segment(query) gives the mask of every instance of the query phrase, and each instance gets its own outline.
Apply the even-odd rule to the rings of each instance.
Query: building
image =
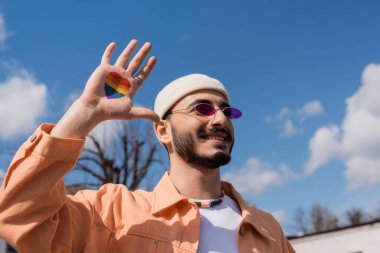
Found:
[[[344,227],[324,232],[323,232],[301,236],[292,236],[288,238],[293,246],[297,253],[380,253],[380,219],[358,225]]]

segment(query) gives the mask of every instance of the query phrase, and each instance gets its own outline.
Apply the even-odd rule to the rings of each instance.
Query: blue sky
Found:
[[[295,209],[299,207],[309,208],[315,202],[326,205],[340,216],[349,207],[361,207],[372,213],[380,207],[380,104],[377,99],[380,95],[380,26],[378,19],[380,2],[367,0],[327,1],[279,1],[261,0],[232,2],[228,1],[96,1],[82,0],[72,1],[6,1],[0,1],[0,139],[2,147],[17,146],[42,122],[55,122],[60,118],[69,102],[78,95],[92,71],[98,64],[105,45],[114,40],[118,45],[117,54],[130,39],[135,38],[141,42],[150,41],[153,45],[152,53],[158,57],[157,66],[136,97],[136,103],[152,108],[155,95],[165,84],[182,75],[193,73],[203,73],[217,78],[225,84],[232,97],[231,103],[244,112],[244,117],[235,122],[236,142],[232,162],[222,169],[223,178],[233,181],[247,199],[263,209],[274,213],[286,230],[291,233],[290,223]],[[11,157],[0,156],[0,170],[5,171]]]

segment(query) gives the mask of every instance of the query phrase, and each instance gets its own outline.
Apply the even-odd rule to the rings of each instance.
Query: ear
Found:
[[[169,147],[171,143],[171,131],[168,122],[165,120],[161,120],[158,122],[154,122],[154,131],[159,142],[169,148]]]

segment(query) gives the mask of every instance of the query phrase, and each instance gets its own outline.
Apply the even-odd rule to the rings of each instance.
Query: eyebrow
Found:
[[[208,104],[212,104],[212,101],[205,99],[198,99],[194,101],[187,106],[190,107],[197,104],[203,103]],[[230,106],[230,104],[224,101],[221,102],[217,104],[219,108],[231,107]]]

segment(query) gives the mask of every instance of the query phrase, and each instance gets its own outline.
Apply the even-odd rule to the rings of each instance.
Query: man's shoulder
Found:
[[[274,219],[273,215],[272,214],[268,212],[258,208],[253,205],[249,205],[248,208],[247,208],[250,213],[263,218],[270,219]]]
[[[122,184],[107,183],[100,188],[99,191],[103,191],[108,194],[113,195],[116,197],[126,197],[130,196],[135,198],[138,197],[147,197],[152,194],[152,193],[153,192],[142,189],[130,190],[126,185]]]
[[[226,193],[232,197],[237,202],[240,207],[241,208],[245,209],[251,214],[261,219],[266,220],[276,221],[274,217],[269,213],[263,210],[259,209],[253,204],[249,202],[246,201],[246,200],[231,183],[224,181],[222,181],[222,186]]]
[[[278,225],[278,221],[276,219],[272,214],[268,212],[257,208],[253,206],[249,206],[248,209],[251,214],[252,215],[258,220],[262,223],[268,224],[269,222],[273,227],[273,225],[277,226]]]
[[[149,202],[149,198],[151,200],[152,192],[144,190],[139,189],[134,191],[129,190],[126,185],[120,184],[109,183],[102,185],[98,190],[92,189],[82,189],[77,192],[72,198],[77,199],[85,199],[94,204],[101,204],[102,206],[107,205],[113,205],[116,203],[120,204],[127,203],[140,202],[145,200]]]
[[[222,184],[225,191],[233,197],[240,207],[242,212],[248,212],[249,214],[247,218],[247,221],[260,230],[270,232],[270,234],[277,234],[282,230],[280,225],[273,215],[266,211],[259,209],[252,204],[246,201],[238,191],[234,187],[231,183],[223,182]]]

